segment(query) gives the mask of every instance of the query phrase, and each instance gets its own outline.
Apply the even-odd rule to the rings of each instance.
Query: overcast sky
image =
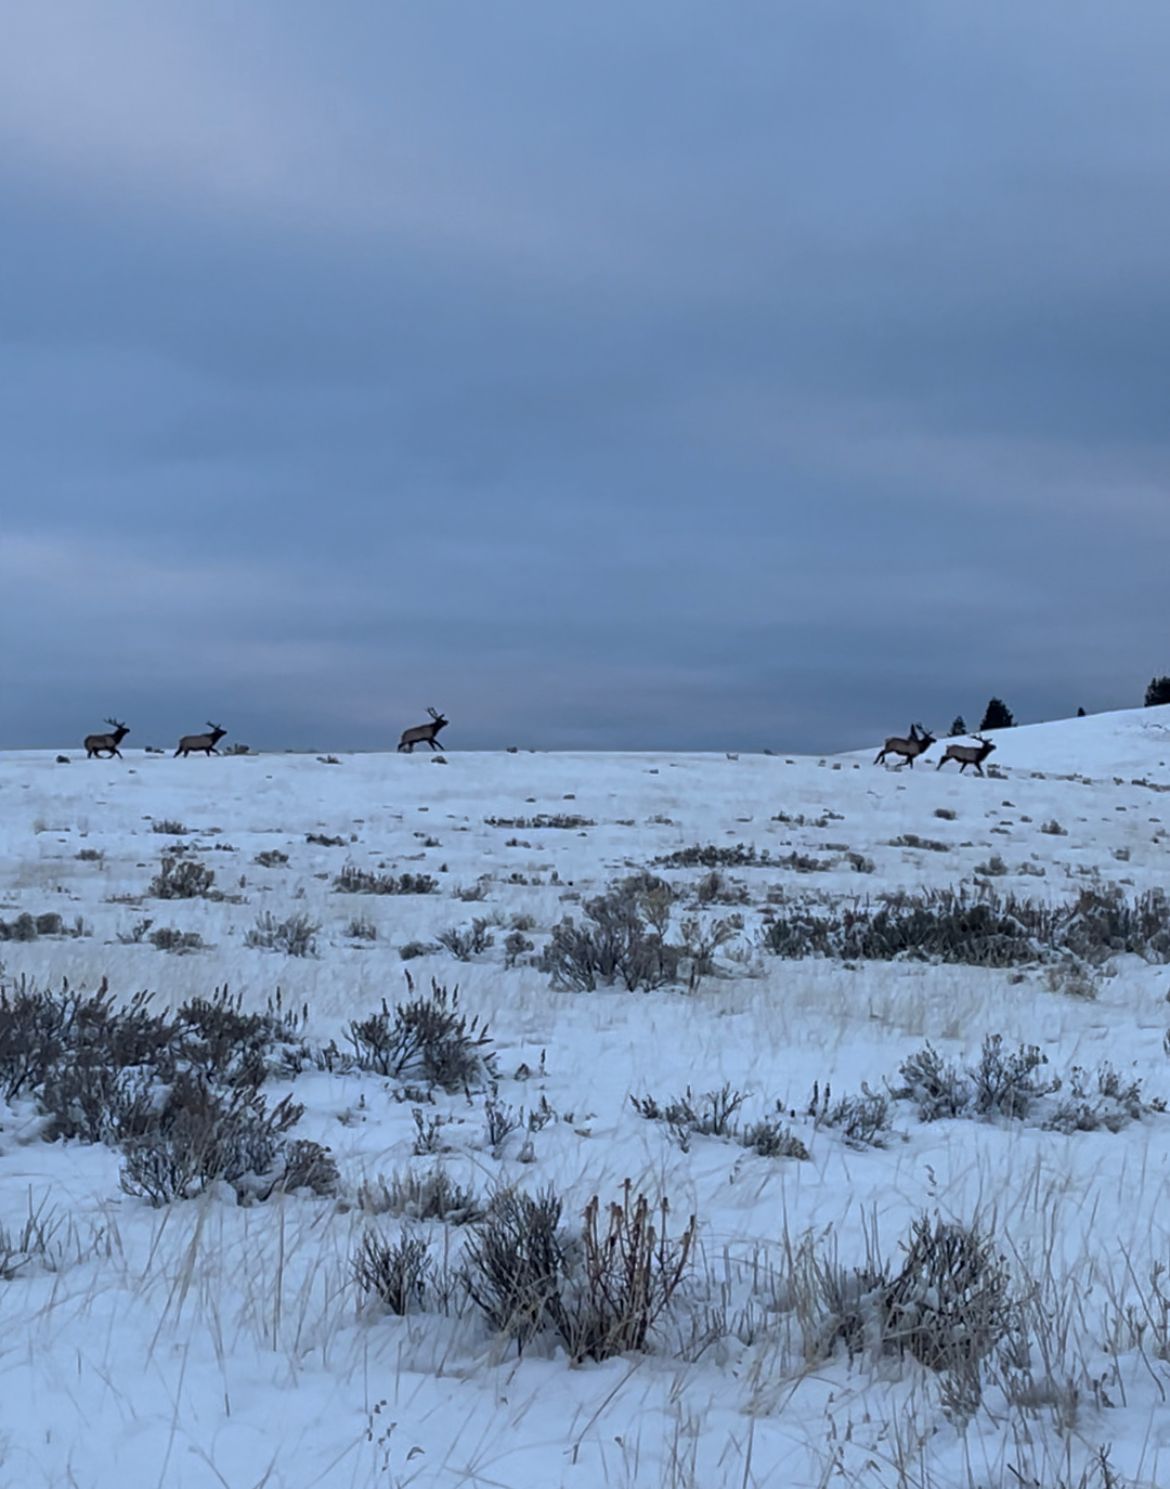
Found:
[[[0,49],[0,746],[70,744],[112,712],[132,724],[129,744],[164,743],[212,718],[252,746],[382,747],[433,704],[450,715],[449,746],[845,749],[920,720],[941,729],[1001,694],[1021,721],[1139,703],[1150,675],[1170,671],[1170,4],[1101,0],[691,3],[584,4],[279,0],[54,4],[6,7]]]

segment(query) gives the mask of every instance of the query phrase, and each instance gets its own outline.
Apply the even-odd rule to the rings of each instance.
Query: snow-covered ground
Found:
[[[1062,904],[1090,885],[1139,895],[1170,881],[1170,709],[1147,709],[1002,732],[989,778],[933,770],[942,742],[912,770],[874,767],[871,754],[839,757],[501,754],[296,756],[86,761],[78,750],[0,756],[0,921],[57,912],[85,933],[0,942],[3,982],[152,992],[167,1006],[226,984],[250,1006],[307,1004],[312,1040],[344,1042],[344,1026],[436,978],[491,1024],[502,1105],[556,1113],[538,1130],[487,1141],[483,1092],[435,1093],[439,1154],[416,1155],[418,1097],[373,1074],[310,1069],[285,1085],[307,1109],[294,1135],[327,1144],[342,1172],[339,1197],[298,1192],[243,1206],[222,1188],[155,1210],[120,1188],[121,1154],[108,1146],[42,1141],[30,1102],[0,1108],[0,1223],[16,1235],[32,1212],[57,1228],[50,1250],[0,1281],[0,1485],[119,1489],[161,1486],[701,1486],[1105,1486],[1092,1458],[1106,1444],[1119,1485],[1170,1484],[1170,1313],[1150,1273],[1170,1264],[1170,1116],[1151,1109],[1118,1131],[1047,1131],[1040,1119],[920,1120],[911,1101],[894,1102],[887,1146],[856,1146],[807,1112],[814,1082],[840,1096],[883,1091],[926,1040],[953,1059],[974,1061],[987,1034],[1042,1049],[1051,1075],[1108,1062],[1151,1099],[1170,1094],[1168,966],[1126,954],[1071,980],[1040,964],[1000,970],[912,961],[780,960],[761,945],[768,917],[796,898],[838,909],[894,892],[967,886]],[[459,1289],[402,1319],[370,1303],[353,1284],[352,1259],[366,1229],[394,1239],[407,1222],[361,1209],[359,1184],[439,1164],[484,1199],[503,1186],[556,1187],[572,1229],[592,1195],[617,1200],[625,1180],[699,1225],[695,1260],[647,1352],[575,1365],[548,1334],[517,1354]],[[876,1253],[896,1272],[914,1220],[926,1214],[983,1228],[1007,1257],[1017,1295],[1030,1294],[1027,1359],[986,1365],[982,1402],[957,1404],[946,1378],[898,1352],[817,1348],[809,1256],[861,1268]],[[658,868],[682,893],[671,920],[744,917],[696,989],[564,991],[535,962],[554,925],[608,885],[690,845],[742,845],[771,860],[722,869],[724,894],[743,903],[692,906],[706,867]],[[635,1110],[630,1097],[701,1095],[727,1084],[744,1094],[741,1124],[781,1111],[809,1158],[766,1158],[726,1136],[677,1137]],[[214,871],[219,898],[155,899],[147,891],[173,842]],[[434,875],[435,894],[339,894],[332,885],[344,867]],[[245,944],[262,915],[316,924],[316,955],[295,957]],[[441,949],[404,962],[399,948],[488,917],[492,944],[463,962]],[[468,1230],[431,1222],[412,1226],[453,1273]],[[165,927],[198,934],[204,946],[183,956],[157,950],[148,937]],[[505,941],[518,915],[535,949],[506,966]]]

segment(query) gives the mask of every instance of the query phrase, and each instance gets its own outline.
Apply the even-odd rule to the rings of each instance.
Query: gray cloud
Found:
[[[450,743],[838,749],[920,716],[939,725],[1001,692],[1023,718],[1136,702],[1150,673],[1164,670],[1170,314],[1164,269],[1170,231],[1170,105],[1161,70],[1170,14],[1150,0],[1112,14],[1052,0],[1016,15],[833,3],[797,11],[749,0],[729,13],[687,3],[587,9],[351,6],[343,20],[290,4],[27,8],[10,19],[0,63],[0,187],[5,193],[5,272],[0,281],[0,477],[6,501],[0,568],[9,619],[22,618],[0,693],[0,744],[57,744],[114,709],[135,715],[138,743],[220,714],[254,744],[377,746],[432,701],[456,720]]]

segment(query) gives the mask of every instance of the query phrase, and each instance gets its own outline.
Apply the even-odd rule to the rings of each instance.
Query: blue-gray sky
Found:
[[[217,719],[254,746],[381,747],[433,704],[450,714],[449,746],[842,749],[921,719],[940,728],[1001,694],[1024,720],[1137,703],[1151,673],[1170,672],[1170,88],[1170,7],[1162,0],[873,4],[872,0],[527,4],[127,0],[56,4],[8,8],[0,51],[0,595],[0,746],[59,745],[119,713],[140,746]]]

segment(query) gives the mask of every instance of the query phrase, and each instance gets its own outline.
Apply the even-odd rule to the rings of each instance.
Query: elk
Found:
[[[973,765],[980,776],[985,775],[981,764],[996,747],[995,742],[985,739],[981,734],[971,736],[978,741],[978,745],[962,745],[954,744],[948,745],[945,752],[935,769],[939,769],[950,760],[960,762],[960,774],[964,772],[969,765]]]
[[[916,758],[930,748],[935,741],[935,735],[924,730],[921,724],[912,724],[908,737],[888,737],[875,759],[874,763],[883,763],[887,754],[893,753],[903,757],[898,769],[908,764],[912,768]]]
[[[106,722],[112,726],[112,733],[104,734],[93,734],[86,737],[84,743],[88,758],[100,758],[104,751],[108,758],[122,758],[118,746],[129,730],[127,726],[113,718],[107,718]]]
[[[209,733],[183,736],[180,740],[174,756],[187,757],[189,753],[202,751],[209,757],[211,753],[219,753],[216,748],[217,742],[228,732],[222,727],[208,721]]]
[[[428,742],[433,750],[438,750],[437,735],[449,722],[443,715],[432,708],[427,708],[433,722],[409,728],[403,732],[396,750],[411,753],[416,743]]]

